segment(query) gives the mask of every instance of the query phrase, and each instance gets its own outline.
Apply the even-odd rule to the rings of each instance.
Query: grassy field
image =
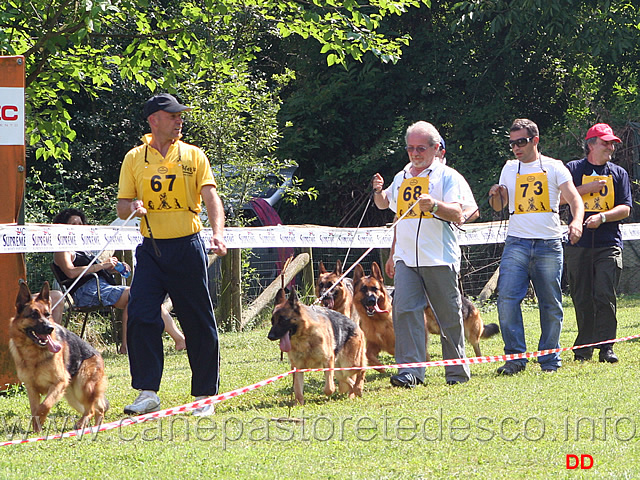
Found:
[[[614,366],[593,362],[576,363],[571,352],[562,353],[563,366],[556,374],[543,374],[534,360],[522,374],[508,378],[494,375],[499,363],[472,366],[472,380],[464,385],[446,386],[442,367],[427,369],[425,385],[411,390],[392,388],[389,383],[390,372],[368,371],[364,397],[351,401],[340,395],[328,399],[322,393],[322,373],[306,374],[305,407],[292,406],[291,376],[218,405],[215,417],[198,419],[189,415],[175,416],[75,439],[50,440],[30,444],[6,446],[0,450],[0,478],[207,478],[356,478],[360,479],[447,478],[457,474],[465,478],[528,478],[640,478],[640,443],[639,384],[636,374],[640,366],[640,341],[628,341],[614,346],[620,362]],[[266,340],[267,326],[249,332],[221,334],[222,375],[221,392],[233,390],[288,371],[288,363],[281,361],[277,344]],[[192,402],[189,392],[190,372],[185,352],[175,352],[167,337],[165,370],[160,394],[164,408]],[[109,347],[104,353],[109,382],[108,396],[112,407],[106,418],[107,423],[125,418],[121,408],[137,396],[130,386],[127,360]],[[15,388],[0,398],[0,439],[21,438],[28,423],[28,403],[25,391]],[[640,334],[639,297],[619,299],[619,337]],[[533,305],[524,309],[529,351],[535,351],[539,334],[537,308]],[[64,400],[53,409],[48,432],[56,434],[67,417],[76,415]],[[562,346],[571,345],[577,333],[572,305],[566,302]],[[484,356],[504,353],[500,336],[480,342]],[[567,454],[582,458],[589,469],[566,469]],[[439,340],[434,338],[429,348],[433,359],[441,359]],[[498,322],[495,307],[483,311],[484,322]],[[382,361],[394,363],[389,355]]]

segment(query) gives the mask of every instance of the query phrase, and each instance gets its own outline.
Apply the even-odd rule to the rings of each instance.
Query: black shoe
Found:
[[[591,356],[588,356],[576,354],[574,356],[574,361],[583,362],[589,361],[591,360]]]
[[[423,383],[423,381],[419,379],[413,374],[409,372],[404,372],[396,375],[391,376],[390,381],[393,386],[400,387],[409,388],[413,388],[417,385]]]
[[[574,356],[574,360],[580,362],[590,361],[592,358],[593,353],[593,349],[589,347],[585,348],[582,348],[574,350],[573,349]]]
[[[542,367],[542,372],[545,373],[555,373],[557,372],[557,368],[551,367],[544,367],[543,369]]]
[[[446,384],[451,386],[454,385],[466,383],[466,381],[458,380],[448,380],[447,379]]]
[[[606,348],[600,349],[599,358],[599,362],[615,363],[619,361],[618,357],[616,356],[611,347]]]
[[[525,370],[525,365],[518,363],[512,362],[508,362],[501,367],[497,369],[497,375],[504,375],[509,376],[514,375],[520,372]]]

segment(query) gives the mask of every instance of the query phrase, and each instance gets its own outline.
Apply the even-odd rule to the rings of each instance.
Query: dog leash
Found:
[[[144,219],[146,224],[150,239],[152,243],[154,250],[155,253],[157,257],[161,257],[161,252],[158,247],[154,237],[148,220],[148,216],[144,214]]]
[[[369,196],[367,204],[364,210],[357,226],[356,227],[356,232],[360,228],[365,216],[368,209],[371,204],[372,199],[374,194],[373,190]],[[355,240],[355,231],[348,249],[345,256],[343,263],[345,265],[347,264],[347,260],[353,243]]]
[[[356,266],[376,247],[369,247],[343,274],[339,277],[337,281],[318,298],[315,301],[312,305],[319,304],[325,296],[331,292]],[[385,227],[390,229],[395,227],[400,220],[404,219],[407,215],[419,202],[419,200],[415,200],[417,201],[407,209],[404,214],[391,224]]]
[[[114,233],[108,240],[104,246],[100,251],[90,262],[81,273],[68,288],[67,291],[71,291],[74,286],[78,283],[90,267],[97,261],[99,256],[103,253],[116,235],[127,223],[131,220],[135,213],[134,210],[124,222],[123,224],[117,227]],[[52,311],[64,300],[65,296],[64,294],[51,308]]]

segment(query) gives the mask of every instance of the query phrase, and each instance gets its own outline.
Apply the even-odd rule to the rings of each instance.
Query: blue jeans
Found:
[[[521,307],[521,303],[528,291],[529,281],[533,283],[539,306],[541,334],[537,350],[560,348],[559,338],[562,327],[563,317],[561,283],[563,256],[561,239],[526,239],[508,236],[506,240],[501,260],[498,284],[498,309],[500,326],[505,346],[505,354],[523,353],[527,351]],[[543,369],[557,369],[561,364],[559,352],[539,357],[538,361]],[[527,359],[520,359],[513,361],[525,366]]]
[[[73,294],[74,302],[75,300],[77,306],[84,307],[99,306],[97,284],[93,278],[79,287]],[[104,279],[99,277],[102,304],[111,306],[116,304],[127,288],[128,287],[121,285],[111,285]]]

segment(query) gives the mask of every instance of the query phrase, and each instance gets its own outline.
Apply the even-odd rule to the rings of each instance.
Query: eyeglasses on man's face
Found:
[[[510,148],[513,148],[514,146],[515,145],[521,148],[525,146],[535,138],[535,136],[530,136],[532,137],[521,138],[514,140],[510,140],[509,143]]]
[[[421,145],[417,145],[419,146],[406,146],[405,149],[408,153],[412,153],[415,151],[418,153],[423,153],[429,148],[433,146],[434,145],[427,146]]]

